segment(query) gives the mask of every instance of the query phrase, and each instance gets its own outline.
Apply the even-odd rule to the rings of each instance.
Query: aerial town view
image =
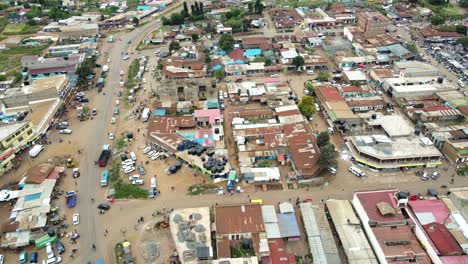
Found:
[[[468,264],[468,0],[0,0],[0,264],[24,263],[133,264],[386,264]]]

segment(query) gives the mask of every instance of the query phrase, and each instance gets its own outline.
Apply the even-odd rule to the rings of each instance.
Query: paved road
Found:
[[[103,233],[97,224],[99,215],[96,207],[98,203],[104,201],[104,193],[98,189],[98,178],[102,169],[94,165],[94,161],[98,159],[102,146],[107,141],[107,134],[112,128],[110,122],[113,112],[114,96],[114,92],[119,89],[120,71],[122,68],[126,73],[131,60],[124,61],[121,53],[127,52],[138,43],[127,44],[128,40],[140,39],[140,35],[145,35],[155,27],[159,23],[156,21],[152,21],[139,29],[129,32],[122,32],[114,35],[117,41],[110,46],[106,44],[108,51],[105,46],[101,53],[107,52],[108,56],[111,60],[106,84],[104,90],[105,94],[98,95],[95,100],[99,101],[98,114],[94,120],[95,124],[93,129],[89,131],[87,135],[83,135],[83,140],[88,140],[88,154],[80,161],[80,169],[83,176],[80,180],[80,185],[78,195],[80,219],[79,231],[82,236],[80,239],[80,252],[81,260],[77,259],[76,263],[84,263],[91,262],[104,256],[102,236],[96,235]],[[96,250],[92,250],[93,242],[97,246]],[[91,198],[95,198],[95,203],[91,203]]]

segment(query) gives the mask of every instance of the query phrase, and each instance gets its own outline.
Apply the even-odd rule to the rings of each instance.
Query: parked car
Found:
[[[118,91],[117,94],[118,97],[121,97],[122,96],[122,92],[120,91]]]
[[[141,179],[140,177],[141,176],[137,174],[135,175],[129,176],[129,181],[133,181]]]
[[[87,98],[82,98],[78,101],[81,103],[88,103],[89,101],[89,99]]]
[[[20,264],[27,263],[28,257],[28,253],[26,251],[22,251],[24,252],[21,252],[18,259]]]
[[[111,140],[115,139],[114,138],[114,134],[113,133],[109,133],[108,135],[108,139]]]
[[[134,171],[135,170],[135,166],[134,168],[133,166],[131,167],[124,169],[124,173],[127,174]]]
[[[3,255],[0,255],[0,264],[4,264],[4,259],[5,259]],[[37,253],[36,252],[36,254],[37,254]]]
[[[143,185],[144,184],[144,180],[143,179],[140,179],[132,181],[132,184],[135,185]]]
[[[91,115],[92,114],[93,115],[97,115],[97,109],[92,109]]]
[[[80,214],[76,213],[74,215],[73,213],[72,222],[73,220],[73,225],[78,225],[80,221],[79,215]]]
[[[155,160],[159,158],[161,155],[159,152],[157,152],[150,157],[151,160]]]
[[[329,173],[336,174],[337,171],[336,168],[332,167],[330,167],[327,169],[331,172]]]
[[[37,252],[32,252],[30,256],[30,264],[37,264],[38,262],[38,256]],[[0,264],[3,264],[3,261],[0,256]]]
[[[57,241],[56,246],[57,251],[59,255],[63,254],[65,252],[65,248],[63,244],[59,241]]]
[[[434,181],[435,180],[440,176],[440,172],[439,171],[435,171],[435,173],[434,171],[431,177]]]
[[[423,172],[422,176],[421,177],[420,176],[421,180],[426,181],[429,179],[428,174],[427,172]]]
[[[56,264],[60,263],[62,259],[61,260],[61,256],[58,256],[56,257],[51,258],[46,260],[48,261],[43,261],[43,264]]]
[[[115,107],[114,110],[114,115],[118,115],[119,113],[119,108]]]
[[[136,161],[137,159],[137,157],[135,153],[134,152],[130,152],[130,156],[133,161]]]
[[[144,176],[145,172],[144,168],[142,164],[139,164],[138,167],[139,172],[142,176],[143,174]]]
[[[54,257],[54,253],[52,247],[52,246],[49,242],[48,244],[47,242],[46,247],[47,258],[52,258]]]
[[[108,210],[110,209],[110,205],[102,203],[98,205],[97,208],[103,210]]]
[[[116,120],[115,117],[112,117],[111,120],[111,124],[115,124]]]
[[[62,129],[58,131],[60,132],[58,133],[63,134],[72,134],[72,130],[70,129]]]
[[[349,171],[354,174],[354,175],[358,177],[362,177],[365,176],[365,173],[356,167],[352,166],[350,168],[349,166]]]
[[[151,147],[148,146],[148,147],[143,148],[143,152],[142,150],[143,154],[146,154],[152,150]]]
[[[124,80],[120,80],[119,85],[120,83],[121,88],[122,87],[125,85],[125,81]]]

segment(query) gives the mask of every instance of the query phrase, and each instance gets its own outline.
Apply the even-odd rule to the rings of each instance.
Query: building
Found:
[[[183,81],[175,80],[165,80],[162,84],[153,89],[158,100],[175,102],[178,101],[195,101],[206,100],[212,98],[216,98],[218,93],[217,94],[216,83],[211,80],[213,79],[202,79],[198,80]]]
[[[357,16],[357,25],[359,29],[363,32],[365,36],[375,36],[381,34],[385,34],[386,32],[387,27],[389,23],[388,19],[380,13],[378,12],[367,12],[363,13],[359,13]]]
[[[356,215],[350,202],[346,200],[326,200],[326,209],[330,216],[345,252],[349,264],[377,264],[378,262],[369,243],[359,220]]]
[[[99,29],[98,24],[82,24],[80,25],[75,25],[61,26],[59,30],[60,32],[60,38],[63,39],[79,39],[83,37],[96,37],[98,33]]]
[[[77,54],[82,53],[86,54],[86,56],[92,56],[97,47],[97,43],[93,42],[83,42],[79,44],[62,45],[58,46],[50,46],[48,49],[49,54],[52,56],[56,57],[69,56],[73,54]]]
[[[22,73],[24,77],[29,76],[32,80],[56,75],[60,75],[74,73],[85,59],[85,54],[75,54],[68,56],[64,57],[48,58],[40,57],[36,55],[32,56],[23,56],[21,60],[22,66],[24,69],[23,73]]]
[[[409,77],[387,78],[383,80],[382,87],[387,93],[394,98],[426,96],[445,91],[457,90],[458,88],[452,84],[442,77],[435,77]]]
[[[394,262],[405,263],[417,262],[431,264],[431,260],[422,247],[402,211],[408,202],[408,198],[406,193],[401,193],[396,190],[378,190],[376,191],[359,191],[354,193],[352,203],[357,214],[360,219],[365,232],[377,258],[380,263],[390,263]]]
[[[33,124],[29,121],[18,121],[20,122],[10,123],[0,125],[0,175],[2,175],[6,172],[10,170],[14,167],[13,159],[17,156],[14,154],[18,152],[28,145],[29,141],[35,136],[35,132]]]
[[[230,245],[235,242],[239,243],[245,239],[250,240],[259,259],[270,255],[262,214],[261,206],[258,204],[250,204],[246,205],[220,206],[215,207],[215,214],[216,236],[218,256],[220,258],[230,258]]]
[[[418,61],[398,61],[400,62],[395,62],[393,66],[394,72],[400,76],[398,77],[426,77],[430,76],[435,78],[440,75],[438,69],[430,64]]]
[[[444,144],[443,143],[442,151],[447,159],[452,163],[463,164],[468,161],[468,140],[466,139],[458,140],[454,140],[448,139],[450,140],[446,140]]]

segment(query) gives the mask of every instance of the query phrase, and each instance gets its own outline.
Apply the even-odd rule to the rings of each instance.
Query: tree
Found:
[[[256,0],[254,4],[254,8],[256,13],[260,14],[262,13],[264,9],[264,5],[262,4],[261,0]]]
[[[249,13],[253,13],[254,9],[253,3],[251,2],[249,2],[248,5],[248,9]]]
[[[312,83],[310,82],[309,81],[306,85],[306,89],[309,91],[309,95],[313,96],[314,95],[315,95],[314,87]]]
[[[133,17],[132,22],[135,26],[138,26],[139,24],[139,19],[137,17]]]
[[[268,57],[266,57],[265,60],[265,66],[270,66],[272,64],[272,60]]]
[[[324,71],[320,71],[318,74],[317,80],[318,79],[320,81],[328,81],[329,77],[330,79],[330,74],[328,72]]]
[[[233,48],[234,44],[234,39],[232,35],[230,34],[223,34],[220,39],[219,41],[219,45],[222,51],[230,52]]]
[[[194,6],[194,10],[196,12],[191,14],[194,16],[196,16],[200,14],[200,10],[199,7],[198,2],[195,2]]]
[[[95,66],[95,63],[96,59],[94,58],[87,58],[87,60],[86,58],[77,70],[76,69],[76,73],[78,76],[78,83],[82,85],[83,84],[86,82],[88,76],[92,73]]]
[[[172,26],[173,25],[182,25],[184,22],[185,18],[182,14],[178,13],[174,13],[172,15],[171,13],[171,18],[170,18]]]
[[[298,55],[299,56],[294,57],[292,61],[292,62],[295,66],[297,71],[298,70],[299,70],[302,65],[303,67],[304,63],[304,59],[303,57]]]
[[[319,147],[322,147],[329,143],[330,139],[328,132],[324,131],[321,131],[317,137],[317,141],[316,142]]]
[[[188,17],[189,16],[189,12],[188,7],[186,2],[184,0],[183,6],[183,10],[182,12],[185,17]]]
[[[434,25],[439,25],[444,23],[445,22],[445,18],[444,18],[440,16],[433,16],[431,19],[431,24]]]
[[[461,24],[455,26],[456,30],[455,31],[460,34],[466,35],[467,33],[467,28],[463,25],[459,25]]]
[[[457,43],[464,45],[465,48],[468,48],[468,37],[464,36],[466,37],[462,37],[457,40]]]
[[[197,42],[199,38],[198,34],[194,33],[191,35],[191,37],[193,42]]]
[[[214,77],[218,79],[219,80],[223,79],[225,77],[225,73],[223,69],[217,69],[219,70],[215,70],[214,73]]]
[[[191,14],[192,16],[196,14],[196,9],[195,11],[196,8],[193,4],[190,6],[191,10]]]
[[[334,145],[330,143],[328,143],[320,148],[320,152],[319,163],[322,167],[327,168],[336,166],[337,162],[338,153],[335,149]]]
[[[178,50],[180,49],[180,45],[179,42],[175,41],[172,41],[169,45],[169,50],[171,51]]]
[[[298,106],[298,107],[302,114],[308,118],[312,116],[315,112],[314,98],[310,96],[305,96],[299,101]]]
[[[199,5],[200,15],[204,15],[204,10],[203,3],[199,2]]]
[[[430,3],[434,5],[439,5],[444,4],[448,2],[447,0],[429,0]]]

